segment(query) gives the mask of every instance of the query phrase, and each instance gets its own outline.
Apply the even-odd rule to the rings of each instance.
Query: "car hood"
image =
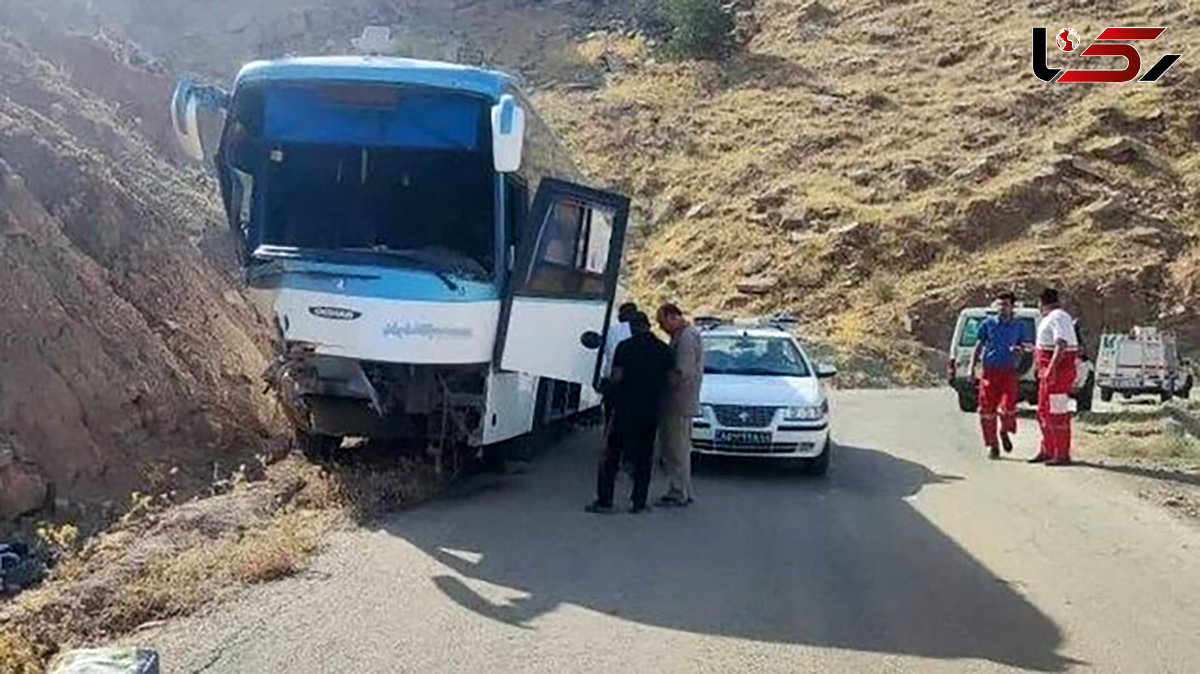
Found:
[[[705,374],[702,385],[701,396],[702,404],[768,406],[818,405],[824,400],[824,394],[816,377],[784,377]]]

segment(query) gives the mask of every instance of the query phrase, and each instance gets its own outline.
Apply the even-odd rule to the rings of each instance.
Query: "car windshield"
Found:
[[[706,335],[704,339],[705,361],[705,373],[715,374],[806,377],[812,373],[806,360],[790,338],[782,337],[752,336],[742,335]]]

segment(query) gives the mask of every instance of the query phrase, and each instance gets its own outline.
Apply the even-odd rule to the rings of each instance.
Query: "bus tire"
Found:
[[[305,458],[313,462],[322,463],[330,460],[335,450],[339,448],[342,441],[342,437],[314,433],[297,429],[294,433],[297,447]]]
[[[802,469],[805,474],[814,477],[824,477],[828,472],[830,465],[834,444],[832,439],[828,439],[822,452],[819,456],[809,459],[804,459]]]
[[[1169,391],[1162,391],[1160,394],[1160,399],[1162,403],[1168,402],[1175,396]]]
[[[1100,391],[1101,396],[1101,400],[1105,402],[1111,402],[1113,398],[1113,393],[1112,389],[1108,388],[1102,387]]]

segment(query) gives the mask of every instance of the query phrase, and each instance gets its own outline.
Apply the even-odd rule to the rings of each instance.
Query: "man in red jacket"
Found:
[[[1057,290],[1048,288],[1041,295],[1040,301],[1042,316],[1037,332],[1035,357],[1038,379],[1038,418],[1043,437],[1041,451],[1030,462],[1055,466],[1070,465],[1071,425],[1070,393],[1076,381],[1079,344],[1073,318],[1062,308]]]

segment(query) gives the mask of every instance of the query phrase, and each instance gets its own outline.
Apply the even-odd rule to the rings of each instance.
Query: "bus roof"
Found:
[[[304,57],[252,62],[241,68],[234,87],[253,82],[274,81],[346,81],[427,86],[461,90],[483,95],[495,100],[516,82],[512,77],[502,72],[448,63],[401,58],[362,56],[335,56],[331,57]]]

